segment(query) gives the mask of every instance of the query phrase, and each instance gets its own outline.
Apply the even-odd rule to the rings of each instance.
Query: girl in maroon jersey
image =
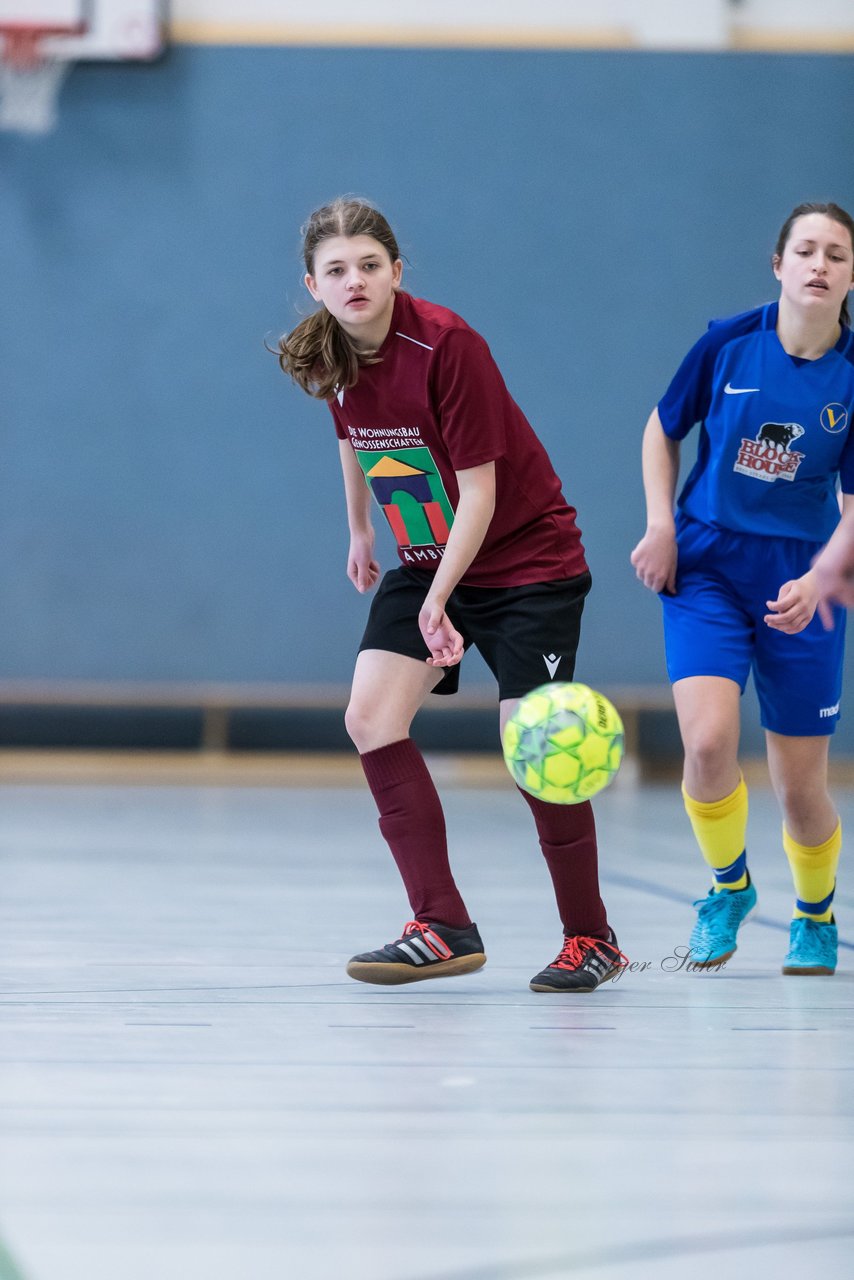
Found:
[[[346,972],[358,981],[393,984],[470,972],[486,963],[483,943],[454,882],[449,863],[443,810],[425,761],[409,735],[412,720],[429,693],[452,694],[458,689],[460,660],[470,643],[478,648],[498,681],[501,729],[522,695],[548,680],[572,680],[583,602],[591,585],[573,509],[567,503],[545,450],[507,389],[484,340],[454,313],[401,291],[402,263],[395,236],[383,215],[365,201],[341,198],[313,213],[304,229],[305,284],[320,308],[279,341],[280,366],[309,394],[329,403],[339,442],[350,534],[347,574],[359,592],[372,590],[380,577],[371,518],[372,498],[383,509],[397,541],[400,566],[385,573],[374,600],[357,658],[346,722],[380,813],[379,824],[402,877],[414,916],[394,943],[352,958]],[[555,806],[521,792],[532,811],[554,887],[565,938],[558,957],[530,982],[536,991],[592,991],[624,964],[600,897],[595,826],[590,804]]]

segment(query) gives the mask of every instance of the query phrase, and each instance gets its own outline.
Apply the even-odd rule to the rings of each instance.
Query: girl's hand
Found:
[[[833,603],[848,608],[854,607],[854,558],[847,541],[838,541],[834,544],[833,539],[814,561],[812,571],[815,576],[819,596],[818,609],[825,629],[832,630],[834,626]]]
[[[426,664],[436,667],[449,667],[459,663],[464,653],[463,637],[456,630],[441,605],[425,600],[418,617],[419,628],[430,652]]]
[[[808,626],[815,614],[819,598],[819,591],[814,572],[810,571],[801,578],[784,583],[780,589],[776,600],[765,602],[771,612],[764,617],[765,623],[771,628],[787,634],[797,634]]]
[[[373,558],[373,536],[351,537],[347,566],[347,575],[361,594],[370,590],[375,586],[380,574],[379,564]]]
[[[674,530],[653,527],[648,529],[633,551],[630,558],[637,577],[644,586],[657,593],[664,591],[675,595],[677,560],[677,546]]]

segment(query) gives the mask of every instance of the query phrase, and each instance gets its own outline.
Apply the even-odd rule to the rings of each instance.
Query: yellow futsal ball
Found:
[[[618,770],[624,751],[624,733],[621,718],[612,703],[601,694],[581,683],[552,683],[542,685],[523,697],[504,729],[502,746],[507,767],[519,787],[544,801],[559,804],[580,803],[590,798],[607,786]]]

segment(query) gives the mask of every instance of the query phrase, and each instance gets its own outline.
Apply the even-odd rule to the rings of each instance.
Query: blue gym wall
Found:
[[[595,579],[577,675],[596,685],[665,680],[657,601],[636,583],[627,558],[644,525],[639,439],[650,408],[709,317],[747,308],[775,294],[768,256],[782,218],[800,199],[833,199],[854,207],[854,61],[844,56],[686,55],[653,53],[317,50],[177,47],[155,66],[80,66],[63,89],[59,131],[43,139],[0,134],[0,385],[3,389],[0,470],[0,678],[346,681],[367,605],[343,576],[347,539],[334,434],[325,408],[292,388],[262,344],[293,324],[309,303],[301,285],[298,226],[310,208],[343,190],[366,194],[389,214],[407,258],[406,287],[460,311],[487,338],[515,396],[543,438],[577,509]],[[485,668],[469,659],[469,682],[485,683]],[[381,560],[393,562],[390,538],[381,532]]]

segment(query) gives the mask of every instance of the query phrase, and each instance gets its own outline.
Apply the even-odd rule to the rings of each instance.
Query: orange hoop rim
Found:
[[[41,41],[52,36],[72,36],[84,34],[87,29],[85,21],[71,25],[67,24],[56,24],[0,23],[0,37],[3,37],[3,45],[0,57],[8,66],[24,70],[36,67],[46,61],[46,56],[40,47]]]

